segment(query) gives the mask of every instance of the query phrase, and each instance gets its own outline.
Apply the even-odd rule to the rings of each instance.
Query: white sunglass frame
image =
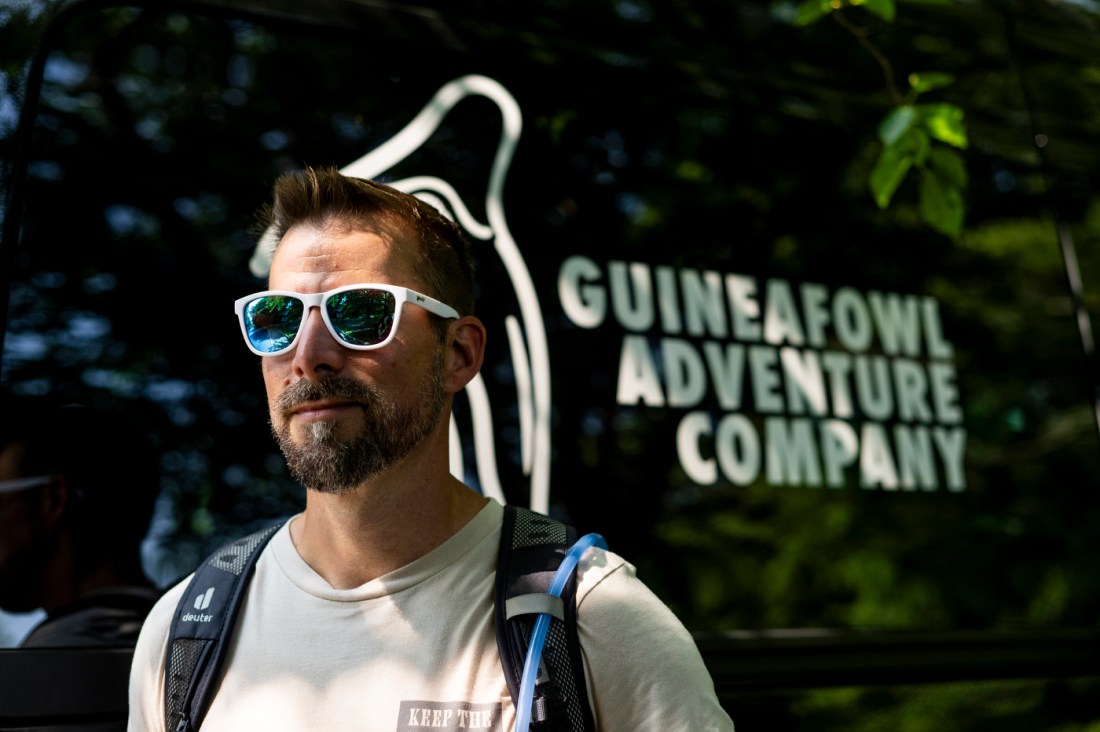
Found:
[[[53,481],[53,476],[41,475],[1,481],[0,482],[0,493],[16,492],[47,485]]]
[[[441,317],[455,320],[461,316],[454,308],[434,298],[407,287],[376,283],[356,283],[317,293],[304,293],[286,290],[265,290],[235,300],[234,307],[247,347],[255,354],[262,357],[278,356],[292,352],[301,336],[302,325],[313,308],[318,308],[330,335],[342,346],[350,349],[364,351],[379,349],[389,344],[394,338],[400,323],[403,306],[407,301]],[[344,340],[333,325],[325,305],[330,297],[348,291],[362,289],[380,290],[390,293],[395,299],[393,322],[385,339],[376,344],[364,345],[351,344]],[[265,296],[284,296],[300,300],[304,306],[303,315],[293,339],[285,348],[272,352],[263,352],[254,347],[248,335],[248,329],[245,320],[245,308],[250,303]]]

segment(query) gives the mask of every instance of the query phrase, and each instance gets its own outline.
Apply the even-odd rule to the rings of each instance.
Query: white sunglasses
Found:
[[[391,341],[396,333],[404,303],[413,303],[440,317],[455,318],[461,317],[454,308],[431,297],[405,287],[370,283],[347,285],[320,293],[305,293],[277,290],[259,292],[236,300],[234,305],[246,343],[251,351],[262,357],[286,352],[295,346],[305,317],[313,307],[319,307],[324,322],[332,336],[344,346],[357,350],[370,350],[383,347]]]

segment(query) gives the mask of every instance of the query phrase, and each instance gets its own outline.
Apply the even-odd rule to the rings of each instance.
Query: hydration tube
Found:
[[[529,732],[530,716],[536,678],[551,617],[550,613],[539,613],[530,642],[521,679],[521,684],[517,704],[514,732]],[[608,546],[604,538],[596,533],[590,533],[581,538],[570,548],[551,581],[548,594],[555,597],[560,597],[565,585],[585,551],[595,545],[606,550]]]

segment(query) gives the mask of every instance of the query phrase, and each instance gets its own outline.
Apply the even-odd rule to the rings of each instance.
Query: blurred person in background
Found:
[[[159,485],[159,460],[141,432],[123,415],[102,409],[39,398],[7,396],[0,401],[0,609],[18,614],[43,609],[47,617],[22,641],[22,648],[49,647],[133,646],[146,615],[160,594],[142,568],[141,546],[151,521]]]

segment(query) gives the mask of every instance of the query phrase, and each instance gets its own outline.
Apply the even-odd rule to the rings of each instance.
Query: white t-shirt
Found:
[[[223,677],[201,727],[202,732],[235,732],[260,728],[266,732],[394,732],[466,730],[513,731],[515,714],[500,664],[494,629],[492,599],[503,508],[492,500],[464,528],[428,554],[399,569],[353,589],[335,590],[303,561],[293,545],[287,525],[280,528],[260,556],[235,631]],[[650,730],[696,732],[733,730],[732,722],[716,701],[713,684],[689,633],[670,611],[635,575],[634,568],[613,553],[591,548],[578,566],[578,628],[597,728],[602,732]],[[164,731],[164,668],[169,627],[187,583],[186,579],[165,594],[147,618],[136,647],[130,682],[130,732]]]

